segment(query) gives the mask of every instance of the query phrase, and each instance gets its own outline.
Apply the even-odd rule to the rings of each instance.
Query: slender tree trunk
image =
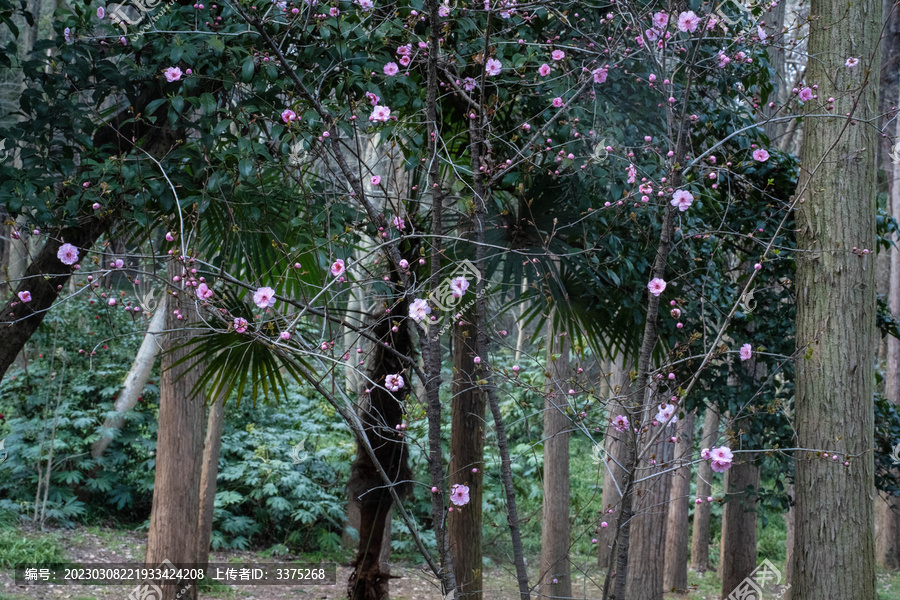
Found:
[[[604,442],[604,455],[600,461],[603,483],[599,523],[606,523],[607,527],[600,527],[597,532],[598,546],[598,566],[605,569],[609,563],[615,536],[615,516],[621,497],[621,487],[624,482],[624,471],[621,466],[625,441],[623,436],[632,435],[632,432],[617,432],[612,425],[613,418],[624,413],[621,399],[629,395],[631,382],[627,365],[631,364],[621,353],[612,364],[610,399],[618,396],[619,400],[609,400],[607,411],[607,425]],[[632,424],[633,428],[639,424]]]
[[[636,479],[652,478],[636,483],[633,489],[633,514],[630,535],[629,562],[625,598],[632,600],[662,600],[664,591],[664,574],[666,543],[666,526],[671,486],[671,473],[662,473],[672,465],[675,445],[669,439],[676,429],[675,425],[669,424],[669,431],[660,436],[638,466]],[[656,412],[657,404],[651,402],[646,412],[646,417]]]
[[[720,572],[722,579],[722,596],[727,597],[757,567],[757,515],[756,508],[760,474],[760,468],[751,462],[752,455],[742,454],[737,456],[733,465],[725,474],[726,501],[722,522],[722,533],[720,549]]]
[[[124,424],[124,414],[133,409],[149,379],[157,355],[161,346],[158,336],[162,333],[166,317],[167,294],[161,300],[149,324],[144,338],[114,406],[117,415],[107,417],[103,424],[102,435],[97,439],[92,448],[92,458],[99,459],[113,439],[114,434],[110,430],[120,430]]]
[[[224,422],[225,404],[225,397],[220,397],[209,407],[206,431],[206,438],[204,444],[200,483],[197,559],[198,563],[206,565],[208,561],[213,523],[218,467]]]
[[[552,315],[547,321],[547,365],[548,383],[544,407],[544,468],[540,572],[541,576],[539,592],[552,598],[567,598],[572,596],[571,568],[569,555],[570,539],[570,500],[569,446],[571,423],[566,381],[569,375],[569,335],[555,333]]]
[[[785,515],[786,535],[786,553],[785,576],[785,586],[792,584],[793,576],[795,545],[795,510],[792,504]],[[787,488],[788,494],[791,500],[795,497],[794,484],[789,484]],[[790,587],[788,589],[783,600],[790,600]]]
[[[456,324],[453,328],[454,335],[453,354],[454,374],[452,383],[450,480],[451,484],[463,484],[469,487],[470,502],[462,507],[453,507],[453,511],[448,516],[448,529],[459,595],[468,600],[481,600],[483,587],[482,566],[482,526],[483,464],[485,425],[485,398],[478,381],[482,376],[480,367],[474,362],[477,355],[477,331],[474,324],[466,320],[463,325]]]
[[[690,461],[693,453],[693,433],[695,420],[694,413],[689,413],[678,423],[679,433],[675,448],[675,460],[683,460],[688,462],[672,474],[671,496],[666,533],[665,565],[664,574],[664,590],[685,591],[688,583],[687,572],[689,537],[688,531],[691,473]]]
[[[810,25],[808,81],[826,83],[836,98],[834,114],[852,113],[855,125],[843,119],[805,119],[798,190],[800,203],[796,212],[798,254],[795,284],[797,311],[797,350],[795,396],[795,420],[799,446],[811,451],[796,451],[796,546],[792,599],[797,600],[839,600],[851,594],[855,600],[874,600],[875,594],[873,411],[874,360],[878,342],[875,335],[875,268],[870,256],[851,252],[852,247],[875,250],[875,167],[876,131],[865,122],[876,117],[878,92],[879,55],[878,42],[881,29],[881,0],[864,0],[849,4],[835,0],[812,0]],[[862,68],[850,69],[843,64],[847,57],[860,56]],[[816,449],[839,453],[839,461],[822,459]]]
[[[166,312],[164,346],[160,387],[160,405],[155,478],[151,518],[147,547],[146,565],[155,567],[167,560],[177,565],[194,563],[196,559],[200,500],[200,483],[204,422],[204,399],[202,394],[190,399],[190,394],[201,373],[200,366],[187,370],[185,364],[172,366],[189,352],[189,348],[176,348],[189,340],[191,334],[183,325],[198,320],[194,303],[180,292],[178,298],[170,298]],[[162,600],[174,600],[182,586],[161,585],[163,592]],[[183,275],[181,265],[173,261],[168,264],[168,279]],[[196,585],[192,585],[181,599],[197,600]],[[177,320],[173,312],[177,307],[185,320]]]
[[[703,502],[696,504],[694,511],[691,550],[691,564],[693,569],[702,575],[709,567],[710,519],[710,506],[707,499],[710,495],[713,473],[709,461],[701,461],[698,466],[695,487],[696,497]],[[712,448],[718,439],[719,415],[716,408],[708,405],[704,418],[701,448]]]

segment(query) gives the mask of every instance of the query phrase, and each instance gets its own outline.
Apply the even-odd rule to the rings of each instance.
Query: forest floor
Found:
[[[83,527],[72,530],[57,530],[44,533],[21,532],[27,538],[51,537],[60,545],[67,560],[80,563],[142,563],[146,544],[146,533],[94,527]],[[346,564],[338,564],[336,585],[256,585],[226,586],[218,584],[201,588],[200,599],[205,600],[338,600],[346,597],[346,584],[350,571]],[[12,569],[0,569],[0,600],[127,600],[133,586],[82,586],[16,585]],[[402,562],[392,564],[391,596],[393,600],[442,600],[434,579],[421,564]],[[486,569],[484,600],[518,600],[517,587],[512,569],[494,568]],[[718,600],[720,582],[713,571],[701,576],[692,570],[689,574],[689,594],[666,594],[666,600]],[[261,563],[286,562],[287,558],[269,558],[252,551],[213,552],[209,561],[216,563]],[[602,575],[591,573],[587,576],[577,575],[574,581],[574,599],[601,598]],[[900,600],[900,574],[878,573],[879,600]],[[765,591],[764,600],[777,600],[780,585]]]

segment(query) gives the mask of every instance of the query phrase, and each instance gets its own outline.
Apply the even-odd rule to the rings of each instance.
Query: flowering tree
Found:
[[[565,415],[548,426],[549,435],[593,437],[609,423],[621,440],[620,475],[603,481],[621,490],[621,501],[590,525],[614,530],[603,597],[640,598],[661,593],[661,565],[651,533],[664,527],[646,499],[672,469],[700,459],[722,474],[741,451],[759,450],[791,437],[783,405],[790,396],[792,225],[796,160],[770,147],[760,122],[786,120],[801,109],[834,110],[811,79],[782,106],[771,104],[766,35],[751,18],[726,20],[710,7],[676,10],[649,2],[595,6],[580,2],[519,3],[509,0],[454,6],[434,0],[388,3],[350,2],[179,4],[153,10],[148,31],[136,34],[95,7],[61,12],[56,38],[36,45],[42,53],[21,66],[31,86],[20,101],[24,119],[3,134],[19,141],[20,169],[4,162],[0,201],[11,216],[25,218],[44,243],[2,313],[10,338],[0,351],[2,374],[75,273],[78,277],[68,301],[101,292],[94,277],[135,264],[100,264],[93,246],[106,235],[128,238],[147,271],[129,278],[157,281],[171,296],[171,320],[196,333],[173,365],[197,370],[197,391],[216,397],[245,389],[277,396],[287,375],[311,382],[352,428],[359,444],[350,490],[361,502],[360,542],[349,587],[350,598],[384,598],[388,580],[379,562],[387,511],[397,509],[446,594],[480,594],[481,549],[459,549],[481,525],[483,431],[464,438],[490,407],[520,595],[530,597],[501,394],[511,388],[549,398],[540,408]],[[551,386],[535,386],[494,360],[504,337],[498,305],[528,303],[522,319],[542,326],[552,308],[550,331],[562,333],[583,362],[622,354],[631,385],[606,395],[595,392],[606,373],[560,367]],[[709,401],[726,414],[734,435],[696,456],[673,457],[673,422]],[[581,531],[542,558],[541,593],[570,593],[567,551]],[[448,339],[453,339],[453,458],[446,464],[442,442],[442,365]],[[436,555],[430,552],[403,500],[417,484],[430,489]],[[416,482],[407,460],[413,444],[428,456],[428,481]],[[191,460],[197,448],[177,447],[178,432],[167,431],[170,461]],[[364,382],[358,393],[334,383],[350,370]],[[194,548],[166,547],[172,561],[193,562]],[[137,310],[136,305],[102,296],[110,310]],[[364,319],[352,313],[350,297],[367,299]],[[197,500],[187,492],[174,510],[196,510]],[[706,399],[724,388],[732,391],[724,401]],[[406,431],[414,419],[425,420],[419,433]]]

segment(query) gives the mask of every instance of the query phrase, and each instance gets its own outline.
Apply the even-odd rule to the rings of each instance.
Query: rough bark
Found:
[[[571,425],[568,408],[566,380],[569,374],[569,354],[570,346],[568,335],[559,335],[554,331],[553,318],[547,320],[547,371],[548,381],[544,407],[544,460],[540,571],[541,576],[538,592],[553,598],[567,598],[572,596],[571,568],[569,555],[570,541],[570,500],[569,446]],[[554,354],[560,355],[554,361]]]
[[[795,551],[795,510],[792,504],[785,515],[786,535],[786,553],[785,576],[785,584],[786,586],[792,583],[794,562],[793,558]],[[788,494],[792,503],[795,496],[794,485],[790,484],[788,487]],[[790,592],[788,587],[784,600],[790,600]]]
[[[454,373],[452,381],[450,483],[468,485],[470,500],[464,507],[454,507],[448,518],[448,531],[459,595],[468,600],[481,600],[483,587],[482,566],[482,526],[483,468],[485,425],[485,397],[477,381],[482,377],[480,366],[475,364],[477,336],[475,325],[468,321],[463,321],[463,325],[456,324],[453,328],[454,335],[453,354]]]
[[[628,432],[616,432],[611,421],[618,415],[623,413],[621,398],[627,397],[630,392],[631,382],[627,366],[630,362],[620,354],[612,364],[610,385],[611,389],[610,398],[618,397],[620,400],[610,400],[607,409],[607,425],[604,442],[604,455],[601,459],[601,469],[603,480],[600,515],[599,522],[607,522],[607,527],[600,527],[597,532],[598,546],[598,567],[605,568],[609,564],[615,535],[614,516],[621,498],[621,486],[624,481],[624,472],[621,466],[625,435],[632,435]]]
[[[225,412],[224,398],[220,397],[209,407],[201,470],[197,547],[197,562],[204,565],[208,563],[213,522],[218,469]]]
[[[664,590],[686,590],[688,582],[687,572],[689,537],[688,533],[690,494],[691,468],[693,433],[695,420],[694,413],[689,413],[678,423],[679,433],[675,448],[675,460],[683,460],[688,462],[672,474],[671,496],[666,531],[665,570],[664,571]]]
[[[381,600],[387,598],[389,578],[381,564],[382,544],[391,542],[386,527],[393,500],[371,458],[359,442],[356,459],[352,466],[349,487],[350,494],[358,499],[360,511],[359,543],[348,585],[349,600]],[[376,458],[393,482],[397,483],[397,491],[402,496],[408,493],[411,477],[406,446],[401,433],[395,428],[403,422],[403,405],[401,400],[410,388],[410,377],[406,374],[403,387],[395,393],[384,388],[387,375],[404,373],[404,364],[395,354],[384,350],[384,345],[379,343],[373,353],[369,368],[370,392],[364,405],[361,419],[366,437],[373,450]],[[373,335],[380,341],[387,343],[402,355],[407,355],[411,348],[410,329],[404,325],[393,333],[392,328],[397,317],[382,312],[373,328]],[[393,310],[394,314],[405,315],[408,311],[405,301],[399,301]]]
[[[669,430],[659,437],[651,449],[638,464],[638,479],[644,479],[654,474],[652,478],[636,483],[632,495],[633,515],[630,534],[629,563],[627,574],[626,598],[636,600],[662,600],[664,591],[664,574],[666,543],[666,525],[671,487],[671,473],[661,473],[672,464],[675,444],[668,440],[677,427],[670,423]],[[646,414],[656,411],[657,404],[651,403]]]
[[[698,465],[695,487],[696,497],[702,499],[702,503],[695,505],[693,521],[691,548],[691,565],[694,570],[701,574],[709,569],[710,515],[710,507],[707,501],[711,491],[711,484],[713,473],[709,461],[701,461]],[[701,447],[710,448],[714,446],[718,438],[719,415],[715,407],[709,406],[706,410],[703,426],[703,434]]]
[[[881,26],[881,0],[866,0],[849,4],[834,0],[812,0],[810,25],[808,82],[827,82],[836,97],[834,114],[853,113],[855,126],[844,119],[805,119],[798,190],[800,203],[796,211],[798,253],[795,284],[797,312],[797,348],[795,400],[795,420],[799,446],[812,451],[796,451],[796,547],[792,597],[796,600],[838,600],[850,594],[857,600],[875,599],[873,408],[874,361],[877,344],[875,333],[875,268],[870,256],[853,254],[851,248],[875,249],[875,167],[876,131],[865,122],[876,117],[877,109],[879,60],[878,43]],[[847,69],[843,64],[847,56],[861,56],[861,69]],[[817,449],[838,453],[842,461],[823,460]],[[838,90],[855,90],[855,97]]]
[[[92,448],[92,455],[93,459],[99,459],[113,439],[115,434],[110,430],[120,430],[124,424],[124,414],[134,408],[149,379],[156,358],[161,347],[158,337],[162,332],[166,317],[166,307],[168,295],[164,295],[160,301],[159,305],[149,324],[144,338],[114,406],[116,414],[106,418],[102,428],[104,432],[96,441]]]
[[[191,564],[197,560],[197,531],[199,519],[199,489],[205,415],[203,394],[191,398],[191,392],[200,375],[199,367],[188,369],[186,362],[174,367],[175,362],[187,355],[190,348],[178,348],[190,339],[191,333],[183,325],[198,320],[193,301],[178,302],[184,296],[180,293],[178,298],[169,298],[165,324],[164,349],[160,387],[160,403],[154,490],[145,564],[155,567],[167,560],[175,564]],[[180,590],[179,585],[161,585],[163,592],[162,600],[173,600]],[[182,268],[173,261],[168,265],[168,279],[181,274]],[[197,600],[196,585],[192,585],[180,599]],[[173,312],[177,307],[184,316],[184,321],[177,320]]]
[[[722,582],[722,596],[727,597],[757,567],[757,515],[756,508],[760,474],[760,468],[751,462],[752,456],[747,454],[740,454],[732,466],[725,474],[726,501],[723,515],[719,565]]]

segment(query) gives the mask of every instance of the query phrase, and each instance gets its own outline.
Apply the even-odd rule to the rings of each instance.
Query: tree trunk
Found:
[[[875,600],[875,590],[873,412],[874,361],[877,344],[875,333],[875,268],[870,256],[853,254],[852,247],[874,251],[876,206],[875,129],[865,123],[877,116],[878,80],[869,74],[880,72],[878,43],[882,22],[881,0],[866,0],[849,4],[835,0],[812,0],[809,43],[808,81],[827,85],[836,97],[834,115],[853,111],[854,125],[842,119],[805,119],[798,193],[801,202],[796,211],[797,235],[797,348],[795,400],[795,419],[799,447],[812,450],[796,452],[796,546],[792,597],[796,600],[838,600],[851,594],[857,600]],[[849,57],[861,57],[861,68],[848,69],[843,62]],[[840,461],[822,458],[815,450],[837,452]]]
[[[743,454],[738,456],[731,468],[725,474],[726,501],[722,521],[722,532],[720,548],[720,572],[722,579],[722,597],[727,597],[757,567],[757,546],[756,542],[757,522],[756,508],[760,474],[760,468],[752,463],[752,455]]]
[[[463,484],[469,487],[470,502],[463,507],[454,507],[448,517],[448,531],[459,595],[468,600],[481,600],[483,587],[482,566],[482,528],[483,462],[485,431],[485,398],[477,381],[482,377],[480,368],[474,361],[476,355],[476,325],[466,320],[463,325],[454,325],[453,361],[454,367],[451,408],[451,451],[449,471],[451,484]]]
[[[612,425],[613,418],[624,413],[621,400],[630,394],[631,383],[628,366],[630,362],[621,354],[613,361],[610,378],[610,399],[607,409],[607,424],[604,442],[604,454],[600,463],[603,481],[599,523],[607,523],[607,527],[600,527],[597,532],[598,546],[598,566],[602,569],[607,568],[615,538],[615,516],[621,497],[621,488],[625,474],[621,466],[626,436],[633,434],[629,432],[617,432]],[[619,400],[612,400],[615,396]]]
[[[384,343],[379,343],[373,352],[368,374],[370,391],[362,406],[363,429],[378,461],[393,482],[398,482],[397,491],[401,497],[408,492],[411,478],[405,442],[397,426],[403,422],[403,398],[407,395],[411,385],[411,375],[404,372],[404,365],[394,353],[386,351]],[[389,579],[381,564],[382,548],[384,543],[390,544],[390,531],[387,527],[393,500],[374,464],[359,441],[348,487],[350,494],[358,500],[360,513],[359,543],[348,586],[349,600],[383,600],[388,598]],[[380,312],[372,332],[375,338],[388,344],[401,355],[408,355],[411,348],[410,328],[401,323],[396,333],[391,330],[397,318],[388,313]],[[404,384],[398,391],[392,392],[385,388],[387,375],[403,374]],[[404,315],[409,311],[405,301],[400,301],[392,309],[393,314]]]
[[[570,342],[567,334],[560,335],[554,331],[552,312],[547,321],[547,387],[544,410],[544,467],[540,572],[540,594],[555,598],[567,598],[572,596],[571,568],[569,555],[570,539],[570,499],[569,445],[571,424],[566,381],[569,375],[569,360]]]
[[[793,577],[793,558],[795,551],[795,510],[793,505],[791,505],[785,516],[786,534],[786,552],[785,575],[785,586],[791,585]],[[795,495],[794,488],[794,484],[789,484],[787,490],[792,503]],[[790,600],[790,587],[788,589],[783,600]]]
[[[633,514],[630,532],[630,543],[625,598],[632,600],[662,600],[664,591],[664,574],[666,543],[666,526],[671,486],[671,473],[661,473],[671,467],[675,445],[668,439],[675,432],[676,426],[670,423],[668,431],[659,436],[653,447],[640,462],[635,476],[636,480],[652,477],[633,486]],[[657,411],[657,403],[651,402],[644,417],[650,417]]]
[[[222,435],[224,423],[225,403],[225,397],[219,397],[209,408],[203,454],[200,483],[197,559],[198,563],[206,565],[208,562],[214,514],[214,507],[217,483],[218,464],[220,456]]]
[[[161,346],[158,337],[162,332],[166,317],[166,306],[168,296],[164,294],[149,324],[144,338],[114,406],[116,412],[115,416],[107,417],[103,424],[101,436],[96,440],[92,448],[92,455],[93,459],[99,459],[113,439],[114,435],[111,430],[120,430],[124,424],[124,414],[133,409],[149,379],[155,360]]]
[[[679,435],[675,447],[675,460],[683,460],[687,463],[672,474],[671,496],[666,533],[665,565],[664,574],[664,590],[685,591],[688,583],[687,572],[689,537],[688,533],[691,468],[690,462],[692,458],[693,448],[694,413],[689,413],[678,423]]]
[[[691,550],[691,565],[695,571],[701,574],[709,569],[710,517],[710,506],[707,500],[711,492],[711,484],[713,473],[709,461],[701,461],[698,465],[695,487],[696,498],[703,500],[700,504],[696,504],[694,511]],[[719,415],[716,408],[708,405],[704,418],[701,448],[712,448],[719,437]]]
[[[195,563],[197,559],[197,539],[199,518],[201,461],[203,449],[204,399],[202,394],[190,399],[191,392],[201,373],[200,365],[187,370],[185,364],[172,365],[187,354],[190,348],[175,348],[189,340],[191,333],[183,325],[199,320],[193,301],[180,292],[178,298],[169,298],[166,311],[164,349],[160,387],[160,403],[154,490],[146,559],[147,567],[155,567],[167,560],[177,565]],[[182,587],[177,585],[161,585],[163,594],[160,600],[173,600]],[[182,266],[173,261],[168,264],[168,279],[182,275]],[[191,586],[181,599],[197,600],[196,584]],[[177,307],[185,320],[177,320],[173,312]]]

